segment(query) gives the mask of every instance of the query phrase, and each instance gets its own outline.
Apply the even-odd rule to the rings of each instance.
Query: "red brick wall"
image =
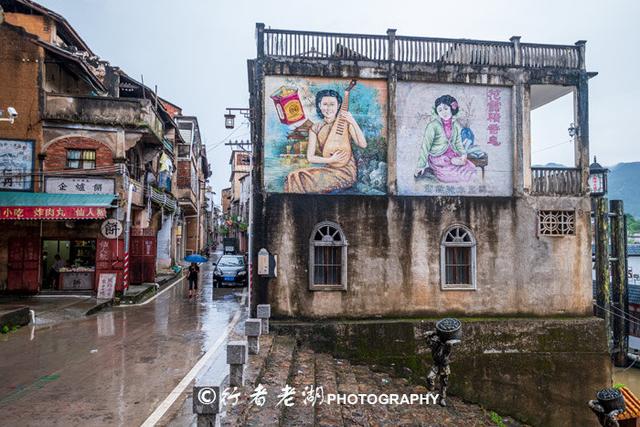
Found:
[[[177,177],[177,182],[178,188],[191,188],[191,169],[190,171],[191,161],[189,160],[182,161],[178,161],[177,172],[178,176]]]
[[[66,149],[89,149],[96,150],[96,168],[113,165],[113,152],[105,145],[93,139],[81,137],[67,137],[59,140],[47,147],[46,152],[46,158],[44,166],[44,171],[60,170],[65,169],[67,156]]]

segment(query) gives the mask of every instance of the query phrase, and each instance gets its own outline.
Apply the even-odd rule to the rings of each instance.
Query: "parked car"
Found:
[[[213,281],[216,288],[224,284],[231,284],[238,283],[243,285],[247,285],[247,271],[244,257],[240,255],[222,255],[215,264],[213,275]]]

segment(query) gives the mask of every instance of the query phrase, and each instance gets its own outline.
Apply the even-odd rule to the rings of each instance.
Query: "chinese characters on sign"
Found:
[[[487,122],[488,120],[487,130],[489,135],[488,144],[500,147],[501,143],[498,139],[498,135],[500,130],[501,108],[501,94],[499,89],[487,89]]]
[[[112,299],[114,294],[116,283],[116,273],[103,273],[99,275],[98,291],[97,294],[97,299]]]
[[[0,207],[0,219],[14,220],[31,220],[35,219],[52,220],[77,219],[101,219],[106,217],[106,208],[96,207],[42,206],[41,207],[29,206],[21,207],[17,206],[13,207]]]
[[[101,232],[103,236],[109,239],[114,239],[120,236],[123,230],[123,227],[120,221],[111,218],[104,221],[101,226]]]
[[[0,139],[0,189],[7,190],[11,190],[32,191],[32,177],[34,161],[34,145],[33,141],[26,141],[4,140]]]
[[[47,193],[60,194],[114,194],[115,188],[115,184],[113,179],[99,178],[87,178],[65,177],[46,177],[45,190]]]

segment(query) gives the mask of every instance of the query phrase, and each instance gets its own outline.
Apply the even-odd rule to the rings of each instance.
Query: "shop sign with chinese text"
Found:
[[[123,228],[122,223],[116,219],[111,218],[104,221],[101,226],[101,232],[103,236],[109,239],[113,239],[117,238],[122,234]]]
[[[0,207],[0,220],[55,220],[78,219],[101,219],[106,217],[106,208],[102,207],[88,207],[84,206],[80,207],[58,206],[12,206],[10,207]]]
[[[45,190],[47,193],[58,194],[114,194],[115,190],[115,182],[113,179],[101,178],[89,178],[67,177],[46,177]]]

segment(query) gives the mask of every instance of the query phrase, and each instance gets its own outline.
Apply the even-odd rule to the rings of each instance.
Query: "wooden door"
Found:
[[[21,293],[37,293],[39,289],[40,249],[40,242],[39,238],[26,236],[19,238],[11,238],[9,241],[9,253],[7,290],[10,292]]]

